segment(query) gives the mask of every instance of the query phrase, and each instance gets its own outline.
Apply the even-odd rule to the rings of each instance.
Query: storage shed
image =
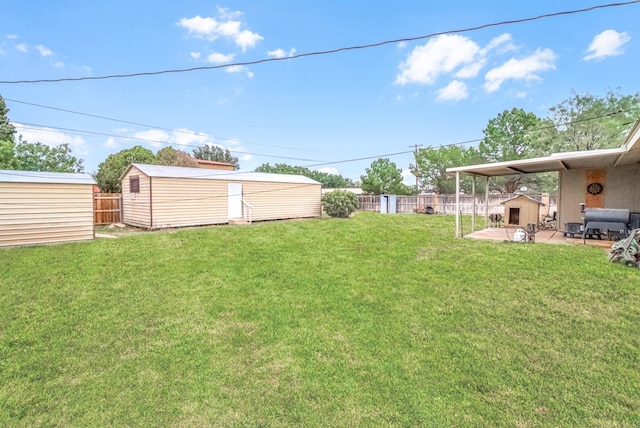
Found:
[[[0,247],[64,242],[71,241],[89,240],[94,238],[93,190],[95,182],[91,175],[87,174],[0,170]]]
[[[518,195],[501,203],[505,208],[504,219],[505,217],[505,225],[525,227],[529,224],[538,224],[540,220],[540,207],[545,204],[541,202],[525,195]]]
[[[140,164],[131,164],[121,176],[123,200],[123,222],[129,225],[150,229],[243,222],[317,217],[321,217],[321,183],[303,176],[265,173],[212,170],[193,168]]]

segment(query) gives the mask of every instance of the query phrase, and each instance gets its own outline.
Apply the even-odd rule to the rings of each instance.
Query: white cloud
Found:
[[[240,11],[230,11],[229,8],[222,7],[218,6],[217,8],[218,12],[222,18],[227,19],[233,19],[241,17],[244,14]]]
[[[466,79],[472,78],[477,76],[479,72],[486,64],[486,59],[481,59],[476,62],[463,67],[459,71],[455,73],[455,77]]]
[[[191,58],[196,60],[200,58],[201,57],[201,53],[199,52],[190,52],[190,54]]]
[[[468,98],[468,90],[467,85],[463,82],[458,81],[454,80],[446,87],[439,90],[438,93],[437,101],[459,101]]]
[[[161,147],[169,143],[169,134],[163,130],[151,129],[151,130],[135,132],[133,136],[135,139],[145,140],[145,142],[153,147]]]
[[[502,65],[486,72],[484,86],[486,91],[490,93],[499,89],[506,80],[517,80],[532,81],[541,80],[539,73],[556,69],[554,61],[558,57],[551,49],[538,49],[530,56],[520,59],[516,59],[512,58]]]
[[[19,36],[14,34],[6,34],[6,36],[5,37],[10,40],[14,40],[18,38],[19,38]]]
[[[282,58],[291,57],[295,55],[297,51],[295,48],[292,48],[287,52],[280,48],[279,48],[272,51],[268,51],[267,54],[269,57],[276,58]]]
[[[209,39],[210,40],[214,40],[219,36],[216,33],[217,21],[213,18],[203,18],[199,15],[192,18],[182,18],[177,24],[182,27],[187,29],[189,34],[190,34]]]
[[[52,63],[53,66],[58,68],[62,68],[66,65],[62,62],[60,61],[56,61]]]
[[[255,46],[259,42],[264,39],[261,35],[242,28],[244,23],[236,19],[242,16],[242,12],[230,12],[224,8],[217,8],[220,15],[220,20],[213,17],[206,17],[196,16],[192,18],[183,18],[178,21],[177,25],[186,29],[189,34],[209,41],[213,41],[221,37],[232,41],[244,51]]]
[[[451,72],[458,67],[471,64],[476,56],[480,51],[480,47],[473,41],[463,36],[457,35],[442,35],[432,39],[425,45],[415,47],[406,60],[400,66],[401,71],[396,78],[396,83],[403,85],[411,83],[433,84],[440,75]]]
[[[118,147],[118,143],[116,138],[112,137],[109,137],[105,142],[103,145],[105,148],[116,148]]]
[[[216,52],[209,54],[207,57],[207,61],[211,63],[219,64],[230,63],[228,62],[234,61],[233,60],[235,56],[234,54],[229,54],[215,53]]]
[[[39,44],[41,45],[37,45],[36,48],[43,57],[49,56],[53,54],[53,52],[49,49],[44,46],[45,45]]]
[[[491,51],[497,50],[499,53],[503,53],[517,49],[516,47],[512,42],[512,37],[509,33],[505,33],[501,35],[496,37],[495,37],[482,49],[482,53],[485,54],[489,53]]]
[[[235,36],[234,36],[236,44],[240,46],[243,52],[250,48],[254,47],[258,42],[264,39],[263,37],[256,33],[251,32],[247,30],[244,30]]]
[[[15,46],[15,48],[19,51],[25,53],[27,53],[29,49],[28,50],[28,45],[25,43],[21,43]]]
[[[213,138],[208,135],[204,133],[196,133],[186,128],[180,128],[172,131],[171,142],[180,146],[188,146],[192,145],[201,146],[208,142]]]
[[[609,29],[600,33],[594,37],[587,51],[589,53],[582,58],[586,61],[593,60],[601,60],[609,56],[616,56],[622,54],[623,52],[622,46],[629,42],[632,38],[625,32],[619,32]]]
[[[331,167],[324,167],[317,170],[318,171],[322,173],[337,175],[339,174],[339,170],[337,168]]]
[[[51,147],[55,147],[64,144],[68,144],[72,150],[72,155],[86,155],[88,152],[86,142],[81,136],[72,136],[51,128],[45,127],[39,127],[25,126],[19,123],[14,123],[18,135],[22,135],[23,139],[28,142],[33,143],[39,142]]]
[[[411,173],[411,172],[408,168],[403,170],[401,174],[403,178],[402,182],[406,185],[411,185],[415,186],[416,182],[415,176]]]
[[[272,51],[268,51],[267,54],[269,57],[276,58],[282,58],[286,57],[286,54],[284,50],[280,48],[279,48]]]
[[[246,67],[239,65],[235,65],[225,68],[225,70],[228,73],[239,73],[246,69],[244,68]]]
[[[399,67],[401,71],[396,77],[396,83],[403,85],[410,83],[433,85],[439,76],[451,73],[458,79],[468,79],[475,78],[486,65],[488,56],[493,52],[500,54],[517,49],[512,42],[512,36],[508,33],[504,33],[490,40],[488,44],[482,48],[472,40],[460,35],[444,35],[433,38],[425,45],[415,47]]]
[[[523,91],[518,91],[513,95],[517,98],[524,98],[528,95],[527,92]]]

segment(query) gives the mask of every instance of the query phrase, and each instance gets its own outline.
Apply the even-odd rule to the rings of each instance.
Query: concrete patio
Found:
[[[586,239],[583,244],[582,236],[576,234],[573,238],[569,236],[565,237],[562,231],[552,230],[540,230],[535,235],[534,242],[546,244],[564,244],[583,245],[596,246],[609,249],[615,240],[608,240],[606,236],[603,236],[602,239]],[[464,235],[464,238],[481,239],[499,241],[512,241],[514,237],[515,228],[509,227],[492,227]]]

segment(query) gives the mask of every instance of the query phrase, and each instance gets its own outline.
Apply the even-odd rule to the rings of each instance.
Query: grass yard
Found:
[[[603,249],[581,246],[503,243],[453,239],[453,216],[358,214],[347,220],[317,220],[261,223],[246,227],[214,227],[133,235],[84,243],[0,250],[0,426],[470,426],[578,426],[603,427],[640,426],[640,270],[609,263]]]

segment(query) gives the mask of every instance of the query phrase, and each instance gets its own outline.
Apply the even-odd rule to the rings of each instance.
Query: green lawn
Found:
[[[640,426],[640,270],[609,263],[603,249],[581,246],[503,243],[453,239],[453,216],[356,214],[354,218],[262,223],[246,227],[216,227],[131,235],[115,240],[0,250],[0,426],[488,426],[493,427],[582,426],[599,427]]]

